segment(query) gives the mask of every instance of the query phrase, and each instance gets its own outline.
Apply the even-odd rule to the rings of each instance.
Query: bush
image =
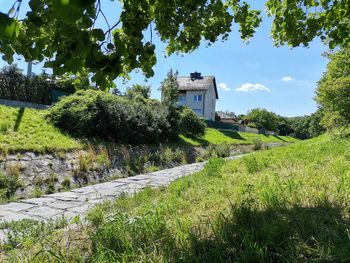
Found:
[[[230,156],[231,154],[231,149],[230,145],[226,144],[220,144],[216,145],[209,145],[201,155],[198,159],[198,161],[205,160],[207,160],[211,158],[225,158]]]
[[[17,190],[21,185],[19,179],[19,173],[11,173],[7,174],[3,173],[0,169],[0,198],[7,199],[11,198],[15,193]]]
[[[251,149],[256,150],[261,150],[263,146],[263,142],[262,141],[258,139],[254,139],[253,142],[253,148]]]
[[[70,96],[64,98],[52,107],[48,116],[51,121],[57,126],[80,136],[97,137],[104,139],[112,140],[121,143],[139,144],[148,143],[156,143],[177,137],[179,131],[173,131],[171,126],[167,118],[167,111],[160,103],[153,100],[146,103],[126,99],[126,98],[104,93],[96,90],[89,90],[85,91],[81,90]],[[176,132],[174,137],[169,135]]]
[[[180,129],[183,134],[196,137],[204,135],[206,126],[203,120],[194,113],[190,108],[186,107],[184,107],[180,115]]]

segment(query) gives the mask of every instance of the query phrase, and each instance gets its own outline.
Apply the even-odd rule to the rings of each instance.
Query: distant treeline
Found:
[[[248,126],[256,128],[264,128],[268,130],[272,131],[279,135],[290,136],[301,139],[306,139],[318,136],[324,133],[326,130],[320,123],[323,117],[323,110],[319,109],[314,113],[310,115],[294,117],[284,117],[272,112],[265,109],[256,108],[249,111],[247,114],[243,115],[235,116],[239,119],[248,122]],[[234,113],[229,113],[232,115]]]

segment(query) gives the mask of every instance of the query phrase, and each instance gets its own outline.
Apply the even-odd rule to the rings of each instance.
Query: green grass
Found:
[[[91,211],[88,218],[89,224],[79,223],[80,227],[65,231],[59,231],[49,228],[39,231],[29,231],[27,226],[23,231],[36,234],[24,235],[13,244],[3,248],[3,262],[209,262],[350,262],[349,210],[350,198],[350,139],[333,139],[325,135],[318,138],[293,144],[286,147],[251,154],[239,160],[227,161],[220,159],[212,159],[203,171],[176,181],[167,188],[155,189],[148,189],[132,197],[123,197],[113,202],[107,202]]]
[[[68,151],[82,148],[84,144],[83,141],[87,144],[97,142],[88,142],[86,139],[79,141],[66,134],[48,122],[45,118],[46,111],[26,108],[19,108],[3,106],[0,105],[0,152],[19,152],[30,151],[42,153],[45,152],[51,152]],[[180,143],[195,146],[213,144],[229,143],[230,144],[252,144],[256,138],[264,142],[293,142],[298,141],[294,138],[279,136],[268,136],[246,133],[222,132],[208,127],[206,135],[202,138],[191,138],[180,135]]]
[[[83,147],[78,141],[63,133],[45,120],[44,116],[45,112],[44,110],[37,110],[26,108],[18,108],[2,106],[0,104],[0,152],[19,152],[23,151],[44,152],[67,151]]]
[[[295,142],[299,140],[291,137],[283,136],[274,136],[272,135],[268,136],[260,134],[248,133],[243,132],[223,131],[211,128],[206,128],[206,134],[201,138],[194,138],[182,135],[180,137],[182,143],[189,144],[194,146],[214,144],[220,144],[224,143],[229,144],[253,144],[254,140],[260,140],[265,143],[274,142]]]

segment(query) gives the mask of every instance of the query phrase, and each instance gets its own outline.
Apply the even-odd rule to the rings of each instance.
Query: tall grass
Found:
[[[52,233],[43,239],[37,238],[35,246],[19,248],[8,247],[5,254],[7,262],[17,262],[14,257],[19,253],[24,256],[23,260],[31,262],[76,262],[80,261],[99,262],[350,262],[349,214],[350,194],[350,141],[343,139],[333,140],[325,136],[316,139],[249,155],[242,159],[233,161],[225,161],[221,159],[211,159],[203,171],[176,181],[167,188],[155,189],[148,189],[132,197],[123,197],[111,202],[105,203],[90,211],[87,225],[83,224],[73,233],[80,233],[70,242],[70,246],[57,244],[57,234]],[[33,255],[44,247],[48,250],[60,251],[60,261],[53,256],[44,258],[39,254],[34,260]],[[25,244],[34,238],[28,236],[21,243]]]

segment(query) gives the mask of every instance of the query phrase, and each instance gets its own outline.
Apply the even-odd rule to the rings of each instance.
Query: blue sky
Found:
[[[204,75],[215,75],[219,90],[219,98],[216,109],[233,111],[238,114],[245,113],[250,109],[258,107],[270,110],[284,116],[294,116],[310,114],[316,110],[316,105],[313,99],[317,83],[325,69],[327,61],[321,54],[328,49],[317,39],[312,42],[308,48],[300,47],[292,49],[286,46],[276,48],[269,36],[271,20],[264,16],[263,22],[249,44],[244,44],[240,39],[237,26],[233,25],[232,32],[228,41],[216,43],[208,48],[204,43],[195,51],[189,54],[179,55],[173,55],[169,57],[164,57],[165,44],[160,42],[153,34],[153,41],[156,45],[157,63],[154,68],[155,76],[147,80],[147,84],[152,86],[152,97],[161,98],[158,89],[170,68],[179,71],[179,75],[186,76],[195,71],[200,72]],[[118,1],[103,1],[103,7],[111,24],[117,19],[120,9]],[[118,88],[122,91],[134,83],[144,83],[145,79],[142,72],[132,72],[131,80],[125,83],[121,80],[116,80]],[[14,1],[0,0],[0,12],[6,12]],[[262,1],[249,1],[256,8],[263,8]],[[21,10],[21,17],[27,12],[26,0],[22,0],[24,4]],[[40,73],[42,64],[34,65],[33,72]],[[25,70],[26,64],[21,60],[16,60],[19,67]],[[0,58],[0,67],[7,65]],[[104,26],[102,20],[100,26]],[[147,41],[149,36],[145,35]]]

